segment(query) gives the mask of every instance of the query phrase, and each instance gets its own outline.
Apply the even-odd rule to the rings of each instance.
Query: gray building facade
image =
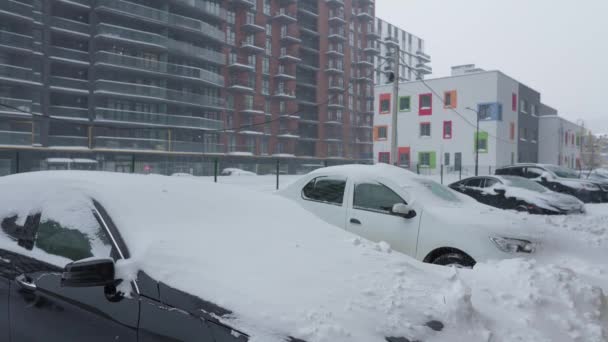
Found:
[[[518,124],[519,139],[518,142],[518,162],[530,162],[534,163],[538,162],[539,116],[541,108],[541,94],[521,83],[519,85]]]

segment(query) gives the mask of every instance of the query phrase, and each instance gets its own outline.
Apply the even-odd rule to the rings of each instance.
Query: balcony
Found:
[[[0,45],[8,48],[15,49],[20,49],[29,52],[32,50],[33,38],[30,36],[20,34],[4,30],[0,30]]]
[[[283,100],[295,100],[296,98],[296,96],[295,91],[290,91],[279,89],[274,92],[273,97]]]
[[[76,93],[88,94],[88,85],[89,83],[87,79],[82,79],[66,77],[56,76],[50,76],[50,88],[54,90],[58,90],[71,92]]]
[[[9,146],[31,146],[33,143],[33,136],[32,132],[26,132],[12,131],[0,130],[0,145]]]
[[[290,52],[282,51],[280,57],[279,55],[279,59],[281,62],[294,63],[298,63],[302,61],[301,59],[295,56],[291,55],[291,53]]]
[[[274,20],[278,22],[283,24],[287,24],[296,23],[297,21],[297,16],[295,13],[291,13],[284,8],[282,8],[274,14],[273,19]]]
[[[169,50],[170,53],[174,53],[201,59],[210,62],[220,65],[224,65],[225,61],[225,56],[223,53],[205,48],[197,46],[184,42],[168,39],[166,46]]]
[[[228,1],[231,5],[236,6],[249,8],[253,8],[255,5],[255,0],[230,0]]]
[[[333,100],[329,102],[327,106],[331,109],[343,109],[344,107],[344,103],[341,101]]]
[[[346,40],[345,34],[344,30],[330,30],[329,32],[328,39],[331,41],[337,41],[341,42]]]
[[[367,8],[363,8],[359,9],[356,11],[356,15],[358,19],[367,20],[374,20],[373,9],[373,7],[369,7]]]
[[[328,142],[335,142],[337,143],[342,142],[343,138],[342,136],[334,135],[329,135],[331,136],[326,136],[326,138],[324,140]]]
[[[152,113],[129,111],[124,111],[107,108],[95,108],[95,120],[101,122],[108,122],[123,123],[136,125],[161,126],[205,130],[219,130],[223,129],[223,122],[219,120],[215,120],[197,117],[172,115],[157,113]]]
[[[96,53],[97,65],[110,65],[114,67],[122,67],[131,71],[134,69],[149,72],[162,74],[173,77],[186,78],[194,80],[199,80],[213,85],[220,86],[224,86],[224,77],[220,75],[207,70],[181,65],[155,61],[124,55],[116,54],[109,52],[101,51]]]
[[[89,121],[89,112],[88,108],[77,107],[65,106],[50,106],[50,116],[55,117],[67,118],[76,120],[80,120]]]
[[[163,139],[133,138],[100,136],[95,136],[94,139],[94,149],[139,151],[143,150],[150,151],[168,151],[169,147],[168,141]]]
[[[346,24],[346,21],[343,12],[336,12],[330,11],[328,20],[331,26],[332,25],[342,25]]]
[[[229,63],[228,67],[230,70],[249,71],[254,71],[255,67],[254,65],[246,64],[248,63],[243,63],[236,61]]]
[[[0,11],[5,15],[14,16],[23,19],[29,20],[31,21],[33,17],[33,7],[24,3],[12,0],[2,0],[0,3]]]
[[[330,46],[327,51],[326,54],[330,56],[339,57],[344,57],[343,49],[339,49],[335,47],[331,46]]]
[[[319,11],[317,6],[313,4],[316,4],[316,2],[312,3],[300,1],[298,4],[298,12],[303,15],[308,16],[312,18],[317,18],[318,16]]]
[[[417,64],[416,67],[416,71],[421,74],[432,74],[432,67],[429,66],[425,64]]]
[[[7,81],[19,82],[20,83],[26,83],[36,85],[40,85],[41,78],[39,73],[34,73],[32,69],[20,67],[12,65],[4,64],[0,64],[0,79]]]
[[[357,63],[359,66],[368,67],[374,67],[374,62],[373,58],[371,59],[363,59],[358,61]]]
[[[286,31],[288,32],[282,32],[280,38],[281,38],[281,42],[285,44],[299,44],[303,41],[294,34],[293,33]]]
[[[316,30],[316,28],[314,29],[303,26],[300,26],[299,29],[301,35],[306,35],[315,37],[319,37],[320,35]]]
[[[64,61],[75,63],[83,65],[89,65],[89,56],[88,52],[83,51],[64,48],[56,46],[50,46],[50,55],[51,59],[59,60]]]
[[[202,35],[212,39],[219,42],[225,42],[225,35],[224,31],[220,29],[215,26],[202,21],[174,14],[170,14],[168,19],[168,23],[172,26],[184,30]]]
[[[344,72],[343,66],[341,66],[330,64],[325,68],[325,72],[332,74],[343,74]]]
[[[297,139],[300,137],[298,132],[293,130],[286,129],[282,129],[278,132],[280,133],[276,136],[279,138],[296,139]]]
[[[32,115],[27,113],[32,112],[33,102],[32,100],[14,98],[0,97],[0,104],[2,104],[16,108],[18,109],[15,109],[3,106],[0,106],[0,114],[8,114],[22,116],[30,116]]]
[[[166,11],[130,2],[119,0],[97,0],[95,9],[103,11],[107,11],[127,16],[127,17],[154,22],[167,23],[169,15]]]
[[[372,43],[373,44],[367,44],[369,45],[364,48],[364,52],[369,54],[372,55],[378,55],[380,54],[380,50],[378,46],[377,45]]]
[[[328,91],[333,92],[339,92],[341,93],[345,91],[344,84],[344,82],[330,82],[329,84]]]
[[[416,57],[420,59],[422,61],[426,63],[432,62],[431,61],[431,57],[427,54],[422,51],[417,51],[416,53]]]
[[[85,148],[89,148],[89,138],[85,136],[48,136],[48,146],[50,147],[71,148],[69,147]]]
[[[252,155],[256,153],[256,150],[255,145],[228,145],[227,148],[228,154],[233,155]]]
[[[247,16],[245,22],[241,27],[243,31],[251,33],[262,32],[266,30],[263,26],[259,25],[255,22],[255,17],[253,16]]]
[[[80,7],[83,8],[89,8],[91,4],[90,5],[90,0],[55,0],[66,4],[67,4]]]
[[[244,40],[241,44],[240,48],[245,51],[249,53],[258,54],[263,53],[265,52],[265,48],[256,45],[255,41],[253,40]]]
[[[333,7],[344,7],[344,0],[326,0],[327,5]]]
[[[55,17],[51,17],[51,29],[56,30],[69,34],[74,35],[81,37],[90,37],[90,25],[79,21],[71,20],[65,18]]]
[[[371,26],[368,26],[366,34],[367,36],[368,37],[372,39],[380,39],[381,37],[379,33]]]
[[[340,126],[344,124],[343,119],[341,115],[337,115],[336,113],[333,113],[329,112],[325,124],[328,125]]]
[[[177,141],[170,141],[170,152],[195,153],[212,153],[214,154],[219,153],[223,153],[223,145],[219,144],[211,144],[203,142]]]
[[[286,69],[282,64],[279,68],[279,69],[275,75],[274,76],[275,78],[285,80],[294,80],[296,79],[295,75],[294,75],[287,70]]]
[[[243,108],[240,109],[239,112],[244,114],[255,115],[265,115],[265,114],[264,110],[260,108],[256,108],[252,103],[246,103]]]
[[[205,0],[169,0],[175,3],[180,5],[185,6],[190,10],[195,11],[211,19],[219,21],[225,20],[226,16],[225,10],[220,7],[218,3]]]
[[[144,45],[157,47],[161,49],[166,49],[169,44],[168,39],[165,37],[157,34],[125,28],[124,27],[106,24],[100,24],[96,26],[98,30],[97,37],[103,38],[111,40],[118,40],[129,43],[139,45]]]
[[[356,126],[360,128],[364,128],[369,129],[373,128],[373,125],[371,120],[364,120],[358,119],[356,122]]]
[[[384,41],[387,47],[399,47],[399,43],[397,38],[393,37],[385,37]]]
[[[228,86],[228,90],[235,91],[233,92],[250,93],[254,93],[255,91],[254,86],[252,82],[249,82],[237,80],[232,80]]]
[[[296,83],[298,86],[302,86],[312,88],[316,88],[317,86],[317,82],[315,78],[303,77],[301,76],[296,78]]]

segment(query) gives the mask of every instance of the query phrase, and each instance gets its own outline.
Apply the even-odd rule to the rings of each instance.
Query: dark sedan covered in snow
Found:
[[[478,201],[487,205],[503,209],[548,215],[555,214],[562,214],[581,213],[585,212],[584,203],[575,197],[570,195],[554,192],[533,181],[521,177],[511,176],[485,176],[481,177],[471,177],[449,185],[454,190],[472,197]]]

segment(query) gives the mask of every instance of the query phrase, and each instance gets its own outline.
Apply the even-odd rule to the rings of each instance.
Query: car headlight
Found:
[[[583,187],[587,190],[590,190],[595,191],[599,190],[599,186],[594,184],[588,183],[583,183]]]
[[[510,238],[500,237],[490,237],[490,239],[498,249],[504,252],[509,253],[532,253],[535,251],[535,247],[534,243],[526,240]]]

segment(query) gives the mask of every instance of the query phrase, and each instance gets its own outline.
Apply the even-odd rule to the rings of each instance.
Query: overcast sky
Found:
[[[591,127],[595,133],[608,133],[608,83],[608,0],[381,0],[376,0],[376,15],[426,40],[426,52],[431,55],[434,74],[430,78],[450,75],[450,66],[473,63],[487,70],[500,70],[541,93],[543,102],[559,110],[560,114],[570,120],[584,119],[586,126]]]

